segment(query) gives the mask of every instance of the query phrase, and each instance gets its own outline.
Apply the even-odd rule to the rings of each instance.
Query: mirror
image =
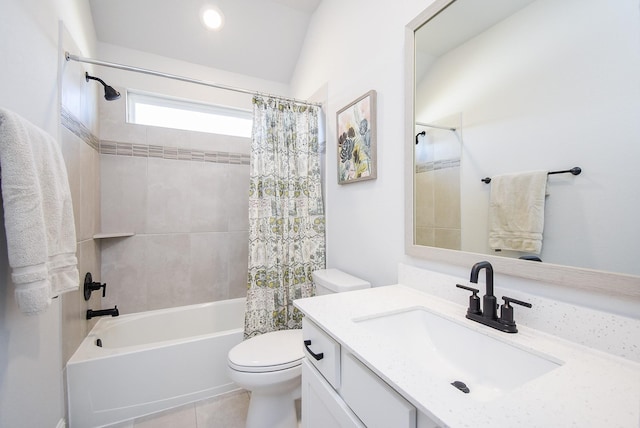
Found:
[[[637,296],[640,291],[640,267],[635,249],[640,233],[636,184],[640,181],[640,169],[635,165],[640,157],[640,53],[638,9],[635,0],[608,1],[602,0],[494,0],[479,2],[472,0],[438,0],[407,26],[406,97],[406,249],[408,255],[470,266],[483,257],[504,273],[574,286],[583,278],[585,287],[605,288],[615,286]],[[582,167],[581,175],[559,174],[549,175],[545,201],[542,263],[516,259],[524,253],[498,254],[488,246],[489,199],[492,186],[480,180],[500,174],[538,170],[557,171],[577,167]]]

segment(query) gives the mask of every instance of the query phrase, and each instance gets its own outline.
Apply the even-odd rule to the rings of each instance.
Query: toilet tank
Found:
[[[371,287],[370,283],[366,281],[339,270],[337,269],[323,269],[312,272],[312,278],[316,288],[316,295],[322,295],[357,290]]]

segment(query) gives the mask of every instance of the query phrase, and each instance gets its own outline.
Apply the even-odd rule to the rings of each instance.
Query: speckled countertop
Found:
[[[579,427],[636,428],[640,426],[640,364],[522,326],[517,334],[503,333],[464,318],[466,307],[459,305],[402,285],[394,285],[298,300],[294,303],[308,318],[316,323],[409,401],[421,412],[447,426],[454,427]],[[400,348],[385,345],[385,341],[375,332],[352,320],[364,317],[416,308],[421,307],[478,332],[522,349],[549,356],[562,363],[559,367],[496,398],[484,402],[472,399],[470,394],[463,394],[416,362],[417,355],[405,355]],[[509,365],[509,360],[494,361],[497,366]]]

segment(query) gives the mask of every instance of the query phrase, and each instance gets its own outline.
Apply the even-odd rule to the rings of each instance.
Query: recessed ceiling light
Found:
[[[213,30],[219,30],[223,26],[224,20],[222,13],[216,8],[210,7],[203,11],[202,16],[202,20],[206,27]]]

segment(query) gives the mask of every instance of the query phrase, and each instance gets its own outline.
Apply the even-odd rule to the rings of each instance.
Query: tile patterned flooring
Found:
[[[177,427],[184,428],[244,428],[250,395],[247,391],[241,390],[183,406],[122,423],[111,425],[110,428],[173,428]]]
[[[236,428],[245,428],[246,418],[250,397],[250,393],[244,390],[240,390],[208,399],[160,412],[133,420],[121,423],[110,425],[109,428]],[[296,405],[298,416],[298,426],[300,426],[301,403],[298,399]]]

